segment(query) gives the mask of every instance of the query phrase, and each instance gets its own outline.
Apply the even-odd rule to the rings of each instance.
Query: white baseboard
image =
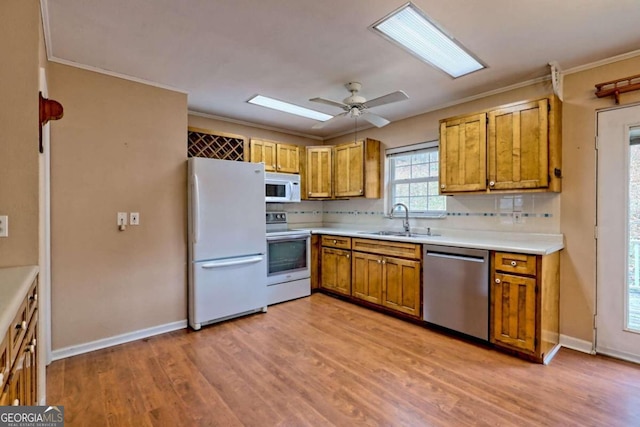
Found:
[[[622,351],[599,347],[597,351],[598,354],[604,355],[623,360],[640,364],[640,358],[638,355]]]
[[[131,332],[78,345],[71,346],[51,351],[53,361],[90,352],[133,341],[185,328],[187,327],[187,320],[184,320],[171,323]]]
[[[593,347],[593,343],[592,342],[561,334],[560,337],[560,344],[564,347],[574,350],[589,354],[595,354]]]

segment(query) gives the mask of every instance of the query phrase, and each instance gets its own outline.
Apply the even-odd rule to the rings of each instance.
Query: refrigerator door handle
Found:
[[[223,267],[240,265],[247,264],[256,263],[261,261],[265,258],[260,255],[259,256],[255,256],[238,259],[225,260],[210,262],[202,265],[202,268],[207,269],[211,269]]]
[[[198,178],[196,174],[193,174],[192,178],[193,196],[192,216],[193,226],[193,242],[197,243],[199,239],[199,230],[200,229],[199,222],[199,212],[200,208],[199,197],[199,191]]]

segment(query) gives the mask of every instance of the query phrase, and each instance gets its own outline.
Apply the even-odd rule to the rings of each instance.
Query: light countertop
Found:
[[[19,308],[38,273],[38,266],[24,266],[18,267],[0,268],[0,341],[3,338]]]
[[[562,234],[517,233],[489,231],[441,229],[432,232],[440,235],[408,237],[367,234],[373,231],[379,231],[370,227],[363,230],[351,228],[333,227],[326,227],[307,227],[314,234],[327,234],[351,237],[416,243],[490,250],[540,255],[547,255],[558,251],[564,248],[564,239]],[[424,233],[425,230],[415,229],[416,233]]]

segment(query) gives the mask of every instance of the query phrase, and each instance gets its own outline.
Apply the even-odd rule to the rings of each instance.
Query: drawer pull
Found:
[[[496,278],[495,281],[496,285],[497,284],[501,283],[500,279]]]
[[[26,329],[27,325],[27,322],[23,320],[22,322],[16,325],[16,329]]]
[[[510,265],[514,267],[518,264],[517,263],[516,261],[511,261]]]

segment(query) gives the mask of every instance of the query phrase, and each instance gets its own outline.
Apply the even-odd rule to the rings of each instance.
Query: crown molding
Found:
[[[192,110],[188,110],[188,114],[195,116],[212,119],[246,126],[260,129],[278,132],[294,136],[302,137],[320,141],[324,141],[326,138],[285,129],[263,125],[251,122],[220,116],[210,114],[196,111]]]
[[[576,73],[588,70],[610,64],[624,60],[634,58],[640,55],[640,50],[635,50],[629,52],[601,60],[586,64],[574,67],[563,71],[564,75]]]

